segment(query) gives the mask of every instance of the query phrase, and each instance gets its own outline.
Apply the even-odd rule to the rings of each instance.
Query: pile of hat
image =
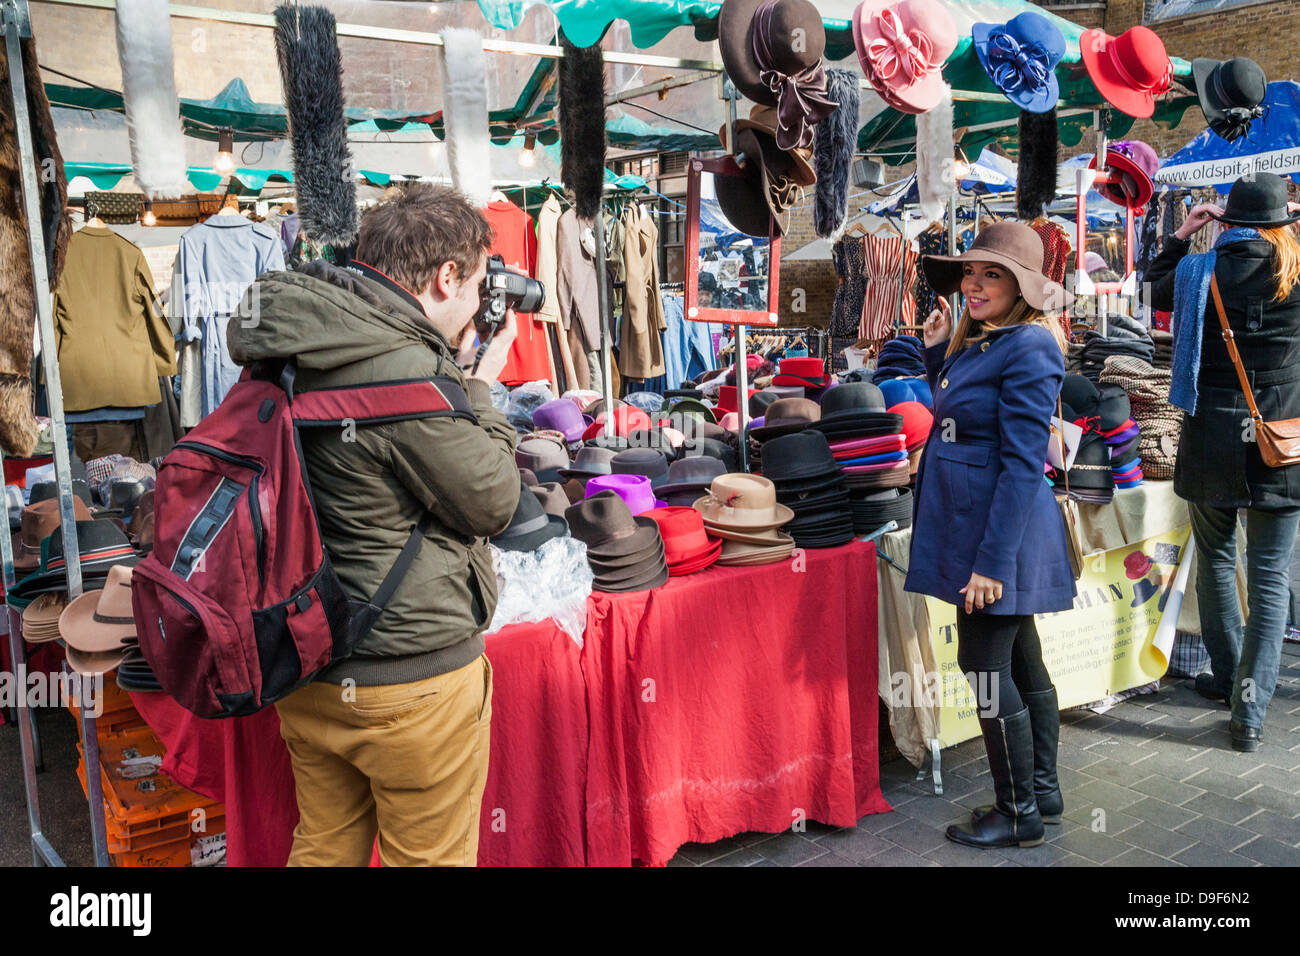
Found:
[[[721,540],[721,551],[717,563],[729,566],[751,566],[782,561],[791,555],[796,546],[795,539],[779,530],[795,517],[793,509],[777,501],[777,490],[773,482],[761,476],[739,473],[720,475],[709,484],[708,493],[695,502],[694,507],[700,514],[708,534]]]
[[[1140,441],[1140,428],[1132,418],[1130,402],[1127,392],[1119,385],[1102,385],[1099,389],[1099,428],[1110,453],[1111,467],[1116,488],[1121,490],[1138,486],[1143,482],[1143,473],[1138,452]]]
[[[1098,383],[1101,372],[1107,359],[1113,357],[1137,358],[1149,363],[1154,359],[1155,346],[1145,326],[1134,318],[1120,314],[1109,314],[1106,319],[1106,335],[1095,329],[1085,332],[1082,348],[1071,354],[1077,363],[1077,371],[1094,383]]]
[[[1184,412],[1169,402],[1172,373],[1168,368],[1158,369],[1138,358],[1109,358],[1100,377],[1102,384],[1121,386],[1129,396],[1130,415],[1139,428],[1138,452],[1144,477],[1154,479],[1172,479],[1174,472]]]
[[[679,576],[699,572],[711,566],[719,560],[724,545],[721,539],[709,536],[701,513],[691,506],[669,506],[654,509],[644,514],[658,525],[663,543],[665,558],[670,576]]]
[[[665,583],[669,575],[665,546],[658,522],[644,514],[634,514],[622,497],[612,490],[590,495],[566,510],[565,517],[572,536],[586,544],[588,562],[593,572],[593,589],[608,592],[632,592],[652,589]]]
[[[884,396],[880,388],[870,382],[848,382],[827,392],[822,401],[820,420],[809,427],[827,437],[832,458],[843,468],[846,487],[855,492],[871,491],[907,485],[910,477],[909,442],[919,449],[928,435],[928,428],[919,433],[924,421],[914,420],[914,434],[909,437],[903,433],[905,418],[901,413],[887,411]]]
[[[1054,469],[1052,478],[1057,487],[1062,488],[1067,485],[1072,498],[1082,501],[1101,504],[1109,503],[1113,498],[1115,484],[1111,466],[1110,448],[1106,443],[1100,427],[1100,394],[1096,386],[1088,379],[1078,374],[1067,374],[1063,382],[1060,399],[1063,418],[1078,425],[1083,431],[1075,457],[1067,476],[1062,476]]]
[[[57,629],[66,646],[67,660],[74,670],[84,675],[97,675],[119,668],[118,682],[127,689],[144,690],[161,690],[152,671],[140,652],[131,599],[132,567],[119,564],[110,568],[101,589],[85,592],[62,609],[57,619]],[[51,611],[37,611],[35,615],[44,619]]]
[[[925,386],[926,393],[930,392],[925,381],[926,371],[922,354],[923,348],[921,340],[913,336],[899,336],[884,343],[880,350],[871,380],[879,385],[885,381],[900,378],[919,378]]]
[[[853,509],[844,471],[833,455],[825,435],[811,428],[774,438],[765,443],[763,476],[773,483],[778,501],[792,512],[792,518],[783,525],[799,547],[808,548],[834,547],[848,543],[854,535]],[[906,473],[905,455],[901,463]]]
[[[771,440],[802,431],[821,419],[821,407],[817,402],[807,398],[780,398],[768,405],[763,415],[752,421],[747,433],[749,441],[751,470],[762,471],[763,446]]]
[[[550,482],[542,493],[534,494],[531,488],[521,483],[519,499],[509,525],[502,531],[490,539],[491,543],[502,550],[519,551],[534,551],[550,540],[566,536],[569,530],[561,509],[560,515],[553,514],[556,498],[562,499],[567,509],[567,498],[558,484]],[[543,500],[550,500],[552,510],[548,511]]]

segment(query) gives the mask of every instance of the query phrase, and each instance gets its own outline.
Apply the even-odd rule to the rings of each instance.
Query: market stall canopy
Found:
[[[1226,192],[1235,180],[1249,172],[1271,172],[1300,182],[1300,83],[1293,81],[1269,83],[1263,106],[1266,113],[1254,122],[1249,134],[1231,144],[1207,128],[1163,162],[1155,178],[1161,183],[1201,187],[1214,186],[1221,192]]]

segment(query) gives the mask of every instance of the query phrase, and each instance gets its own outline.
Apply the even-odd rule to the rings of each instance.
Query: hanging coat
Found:
[[[659,290],[658,253],[658,231],[651,217],[633,202],[625,214],[625,234],[624,257],[626,281],[620,339],[619,364],[623,378],[644,380],[664,374],[665,367],[662,336],[667,326]]]

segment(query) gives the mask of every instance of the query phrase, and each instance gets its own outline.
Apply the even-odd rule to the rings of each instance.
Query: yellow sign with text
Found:
[[[1165,672],[1186,578],[1178,569],[1188,560],[1190,525],[1185,525],[1140,542],[1087,556],[1072,610],[1036,616],[1045,664],[1057,689],[1061,708],[1080,706],[1159,679]],[[927,597],[934,654],[941,678],[942,705],[939,723],[940,746],[944,748],[979,735],[978,705],[990,703],[990,688],[979,686],[978,696],[957,662],[956,610],[952,605]]]

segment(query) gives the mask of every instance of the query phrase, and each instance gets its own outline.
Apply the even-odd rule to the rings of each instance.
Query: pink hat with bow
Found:
[[[957,46],[958,32],[952,16],[938,0],[902,0],[891,5],[887,0],[865,0],[855,9],[852,32],[861,67],[871,85],[894,109],[913,114],[927,112],[938,104],[943,94],[942,66]]]

